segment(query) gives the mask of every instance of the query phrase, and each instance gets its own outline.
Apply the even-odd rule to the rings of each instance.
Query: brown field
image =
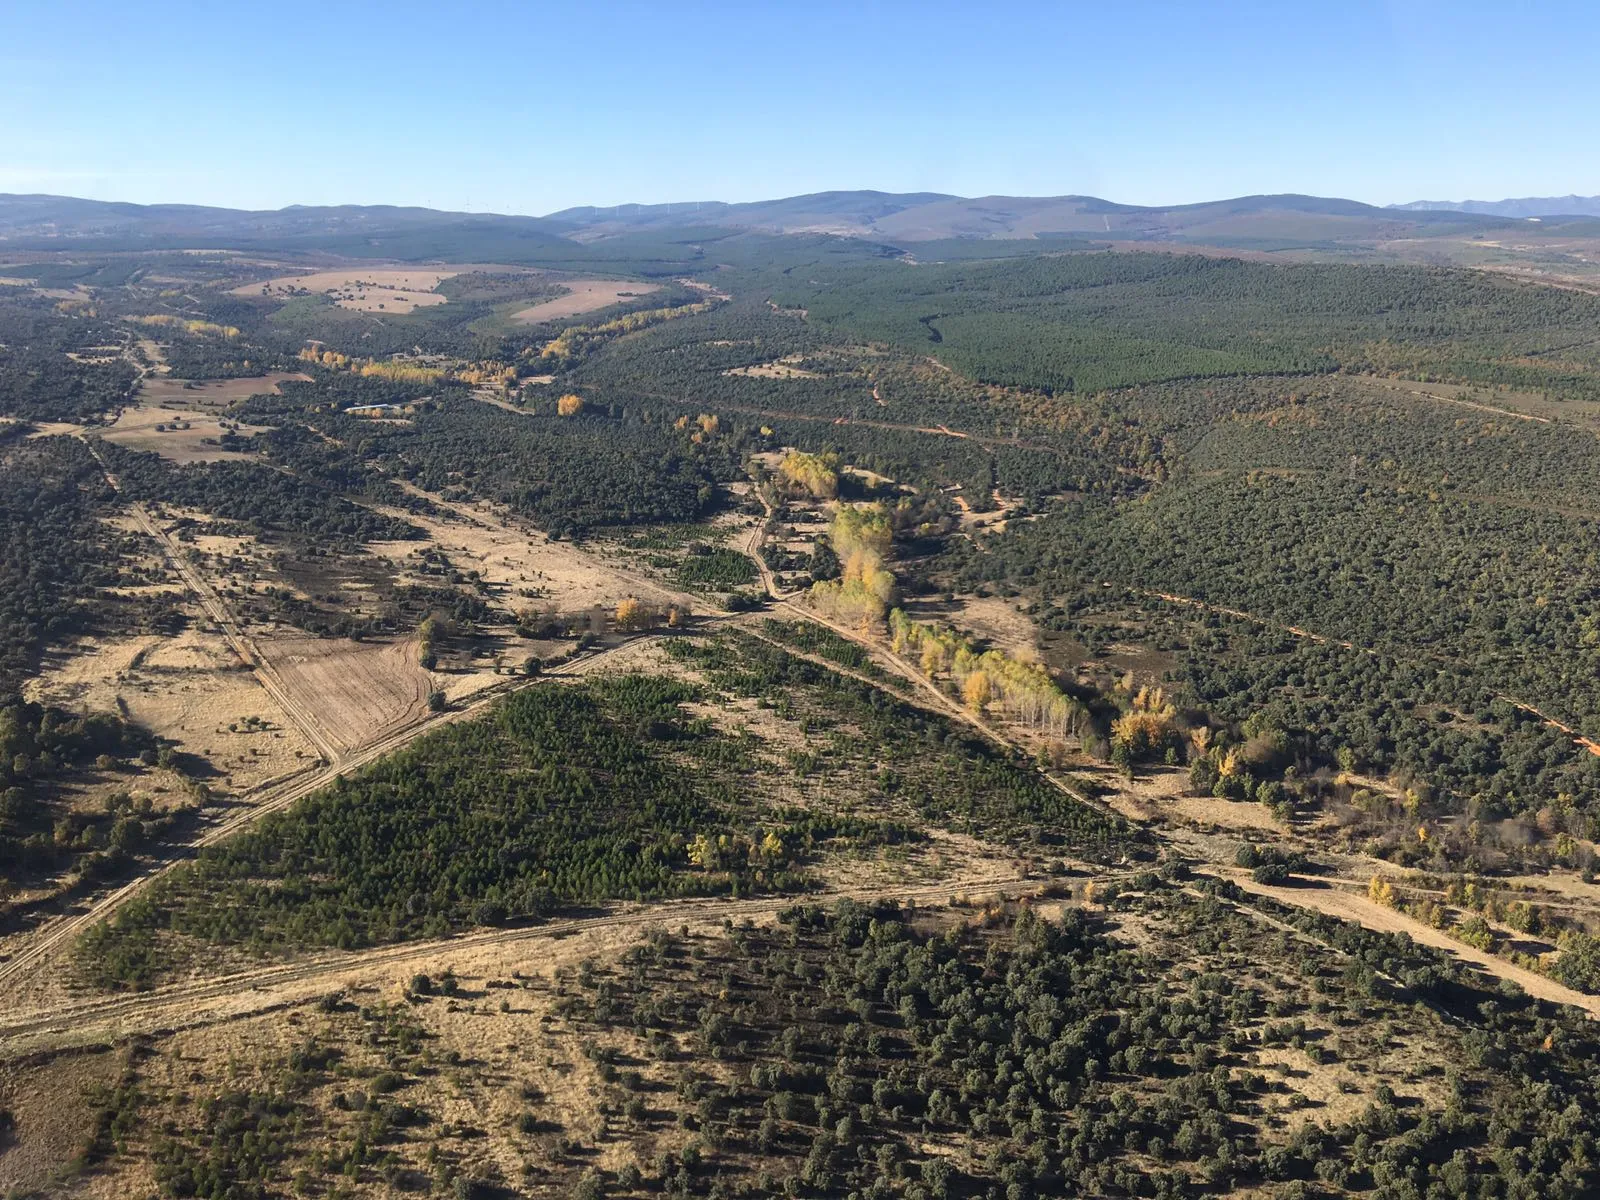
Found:
[[[1030,618],[1018,609],[1018,601],[996,597],[959,596],[955,606],[946,616],[950,623],[1022,661],[1034,661],[1038,658],[1035,626]]]
[[[105,440],[134,450],[151,451],[177,463],[209,462],[247,458],[243,452],[225,449],[218,443],[225,432],[218,417],[208,414],[181,412],[139,405],[122,411],[115,423],[102,434]],[[265,428],[240,424],[237,431],[247,438]],[[188,428],[175,428],[180,422]]]
[[[167,405],[183,409],[221,409],[256,394],[279,394],[281,383],[287,381],[310,381],[311,376],[298,372],[274,372],[257,377],[193,380],[184,380],[161,374],[151,374],[144,379],[139,392],[139,402],[149,406]]]
[[[15,1127],[0,1146],[0,1196],[29,1195],[48,1187],[56,1173],[86,1144],[93,1131],[95,1115],[85,1096],[91,1089],[114,1086],[120,1071],[119,1057],[110,1051],[80,1055],[63,1055],[40,1063],[16,1062],[0,1063],[0,1109],[11,1113]]]
[[[280,296],[303,292],[332,296],[340,307],[360,311],[382,311],[404,314],[417,308],[446,303],[447,298],[433,290],[442,281],[461,273],[466,267],[453,267],[440,270],[372,268],[368,267],[279,277],[234,288],[232,294],[244,296]]]
[[[657,290],[654,286],[637,282],[593,279],[559,280],[568,290],[566,294],[543,301],[513,313],[509,319],[515,323],[527,324],[579,315],[609,306],[625,299],[649,294]]]
[[[200,628],[198,622],[173,638],[154,635],[85,641],[28,685],[29,698],[100,711],[120,712],[162,738],[171,740],[179,751],[206,759],[221,775],[212,786],[239,793],[304,766],[317,755],[248,670],[241,670],[237,658],[220,635]],[[251,732],[243,724],[250,715],[260,718],[267,726]]]
[[[290,693],[322,734],[343,750],[354,750],[425,715],[431,677],[419,664],[419,651],[413,639],[383,643],[284,635],[257,639],[258,646]]]
[[[404,518],[427,531],[429,537],[462,571],[476,569],[487,584],[502,589],[508,609],[553,607],[563,612],[575,612],[597,605],[612,607],[630,595],[659,604],[694,605],[697,600],[691,595],[644,580],[571,543],[554,541],[530,527],[520,527],[488,505],[451,504],[429,495],[431,502],[453,514],[443,520],[405,512]],[[370,549],[400,563],[417,549],[416,542],[373,543]]]
[[[35,427],[33,432],[27,436],[31,439],[63,435],[80,435],[83,431],[83,427],[77,424],[62,422],[29,422]]]

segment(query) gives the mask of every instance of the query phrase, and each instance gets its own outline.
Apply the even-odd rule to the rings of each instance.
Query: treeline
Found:
[[[126,361],[106,363],[79,362],[67,355],[93,345],[117,345],[121,340],[112,327],[95,317],[63,315],[46,298],[5,296],[0,289],[0,414],[26,419],[76,422],[124,404],[132,393],[135,371]]]
[[[90,871],[111,871],[124,855],[142,845],[159,821],[153,821],[148,798],[140,811],[124,794],[98,812],[75,811],[48,799],[52,786],[75,771],[93,767],[108,771],[139,755],[149,766],[165,759],[151,734],[110,713],[77,713],[12,697],[0,707],[0,865],[13,883],[36,883],[41,873],[81,858]]]
[[[413,539],[422,537],[421,530],[403,521],[357,505],[332,490],[261,464],[234,460],[182,466],[172,464],[152,453],[134,451],[104,443],[100,449],[125,494],[140,501],[196,509],[226,520],[235,521],[258,533],[308,536],[346,542]]]
[[[776,704],[780,713],[802,719],[818,758],[867,747],[878,767],[872,798],[882,809],[957,831],[1038,848],[1065,847],[1080,856],[1099,858],[1127,853],[1140,839],[1123,822],[1078,802],[1046,781],[1033,766],[949,721],[875,687],[800,658],[768,642],[744,635],[727,635],[710,644],[677,640],[666,643],[666,653],[693,666],[723,692]],[[803,639],[833,661],[841,661],[839,649]],[[825,742],[827,729],[836,733]]]
[[[698,440],[674,428],[667,414],[591,409],[574,420],[549,415],[509,413],[469,398],[417,414],[409,426],[382,426],[355,433],[362,457],[431,492],[448,496],[476,496],[504,503],[555,535],[569,536],[599,527],[636,524],[693,522],[707,514],[717,502],[717,484],[739,477],[740,448],[729,434]]]

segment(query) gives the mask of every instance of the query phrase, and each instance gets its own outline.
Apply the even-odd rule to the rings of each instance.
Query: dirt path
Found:
[[[277,672],[248,634],[221,597],[188,561],[175,541],[154,521],[140,502],[130,502],[129,509],[137,524],[162,548],[164,555],[241,661],[250,667],[258,682],[294,724],[309,744],[316,748],[326,763],[333,764],[339,760],[340,753],[311,710],[300,702],[283,683]],[[120,482],[107,466],[98,448],[86,437],[85,444],[98,463],[109,485],[120,493]]]
[[[1103,581],[1101,587],[1125,587],[1135,594],[1213,613],[1230,616],[1316,643],[1333,645],[1374,656],[1384,653],[1372,647],[1359,645],[1353,642],[1316,633],[1298,626],[1283,624],[1242,610],[1215,604],[1191,597]],[[1600,756],[1600,743],[1583,735],[1575,728],[1553,717],[1534,706],[1507,694],[1496,692],[1495,697],[1537,718],[1545,724],[1570,736],[1574,742],[1596,756]]]
[[[954,430],[943,424],[921,425],[842,416],[834,417],[791,410],[771,409],[718,402],[707,406],[721,411],[781,420],[791,420],[842,426],[856,426],[884,430],[944,437],[972,442],[987,447],[1022,448],[1061,457],[1067,456],[1061,447],[1030,441],[1017,437],[1006,438]],[[635,394],[681,405],[688,404],[682,396],[666,393],[642,391]]]
[[[1600,997],[1586,995],[1537,973],[1468,946],[1408,916],[1336,887],[1271,888],[1256,884],[1246,876],[1237,880],[1241,887],[1295,906],[1306,907],[1380,931],[1406,933],[1418,942],[1453,954],[1494,977],[1511,980],[1536,998],[1577,1007],[1600,1019]],[[838,625],[803,606],[783,598],[775,603],[790,613],[823,626],[863,648],[878,663],[931,693],[938,703],[939,710],[974,727],[997,744],[1019,749],[1019,744],[963,708],[919,672],[868,637]],[[1167,593],[1149,592],[1142,593],[1170,602],[1192,605],[1271,625],[1250,614]],[[1103,812],[1109,810],[1046,772],[1043,776],[1071,798]],[[1331,639],[1291,626],[1277,626],[1294,635],[1356,649],[1355,644]],[[1600,754],[1600,748],[1527,705],[1518,705],[1572,735],[1582,744]],[[760,538],[752,538],[749,554],[759,561]],[[840,671],[836,664],[820,663]]]
[[[1407,381],[1388,379],[1382,376],[1362,375],[1361,379],[1377,384],[1389,390],[1400,391],[1407,395],[1525,421],[1547,424],[1556,423],[1551,418],[1520,411],[1502,408],[1407,386]]]
[[[406,943],[352,952],[324,951],[290,963],[280,963],[210,979],[185,981],[144,993],[93,997],[39,1010],[0,1014],[0,1057],[14,1057],[48,1047],[107,1043],[134,1033],[162,1032],[237,1019],[309,1001],[373,968],[421,965],[485,947],[556,940],[593,930],[628,928],[774,914],[802,900],[827,901],[845,897],[845,892],[735,899],[675,901],[644,905],[600,916],[511,929],[482,931],[434,941]],[[889,887],[849,891],[849,897],[865,902],[893,899],[912,904],[946,903],[952,894],[1011,888],[1023,881],[1014,870],[969,877],[959,877],[917,887]]]
[[[1295,907],[1309,909],[1327,916],[1354,922],[1374,931],[1405,934],[1417,943],[1441,950],[1490,976],[1511,981],[1536,998],[1581,1009],[1593,1018],[1600,1018],[1600,997],[1580,993],[1536,972],[1521,967],[1449,937],[1446,933],[1396,910],[1378,904],[1350,889],[1329,885],[1323,880],[1305,878],[1302,886],[1276,887],[1256,883],[1247,875],[1230,876],[1241,889]]]

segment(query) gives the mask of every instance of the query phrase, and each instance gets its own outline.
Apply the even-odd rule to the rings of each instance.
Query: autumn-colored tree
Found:
[[[838,477],[838,459],[832,455],[813,455],[791,449],[781,461],[778,470],[779,475],[790,488],[804,492],[817,499],[831,499],[837,495]]]
[[[558,416],[565,417],[575,416],[583,412],[585,405],[583,399],[575,394],[567,393],[558,398],[557,405]]]
[[[981,670],[968,674],[962,686],[963,698],[968,708],[976,714],[981,714],[990,700],[991,690],[988,676]]]
[[[660,622],[660,613],[653,607],[634,597],[627,597],[617,605],[614,620],[617,628],[628,631],[638,631],[652,628]]]
[[[891,644],[896,653],[914,652],[923,674],[935,679],[948,669],[954,689],[965,697],[969,679],[981,673],[985,683],[972,686],[988,688],[986,703],[1000,706],[1006,715],[1047,736],[1061,740],[1080,729],[1088,716],[1083,706],[1060,690],[1043,667],[995,649],[977,653],[964,636],[948,625],[914,621],[898,607],[889,613]]]

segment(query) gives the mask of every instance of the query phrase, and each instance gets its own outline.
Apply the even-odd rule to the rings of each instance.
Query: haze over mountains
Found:
[[[1522,219],[1558,216],[1600,216],[1600,196],[1569,195],[1560,197],[1532,197],[1491,201],[1420,201],[1388,206],[1394,211],[1448,211]]]
[[[295,206],[263,212],[184,205],[135,205],[44,195],[0,195],[0,244],[15,249],[60,249],[64,243],[93,249],[230,248],[316,251],[411,260],[474,252],[474,244],[500,261],[530,261],[580,245],[645,235],[656,241],[699,242],[738,232],[848,236],[899,246],[953,239],[1058,239],[1104,243],[1162,243],[1268,251],[1307,250],[1345,251],[1407,241],[1492,237],[1513,229],[1523,236],[1600,236],[1600,198],[1416,204],[1384,208],[1344,199],[1289,194],[1252,196],[1166,207],[1121,204],[1090,196],[956,196],[931,192],[904,193],[850,189],[746,203],[703,202],[568,208],[542,217],[454,212],[395,206]],[[1535,233],[1526,218],[1543,218]]]

